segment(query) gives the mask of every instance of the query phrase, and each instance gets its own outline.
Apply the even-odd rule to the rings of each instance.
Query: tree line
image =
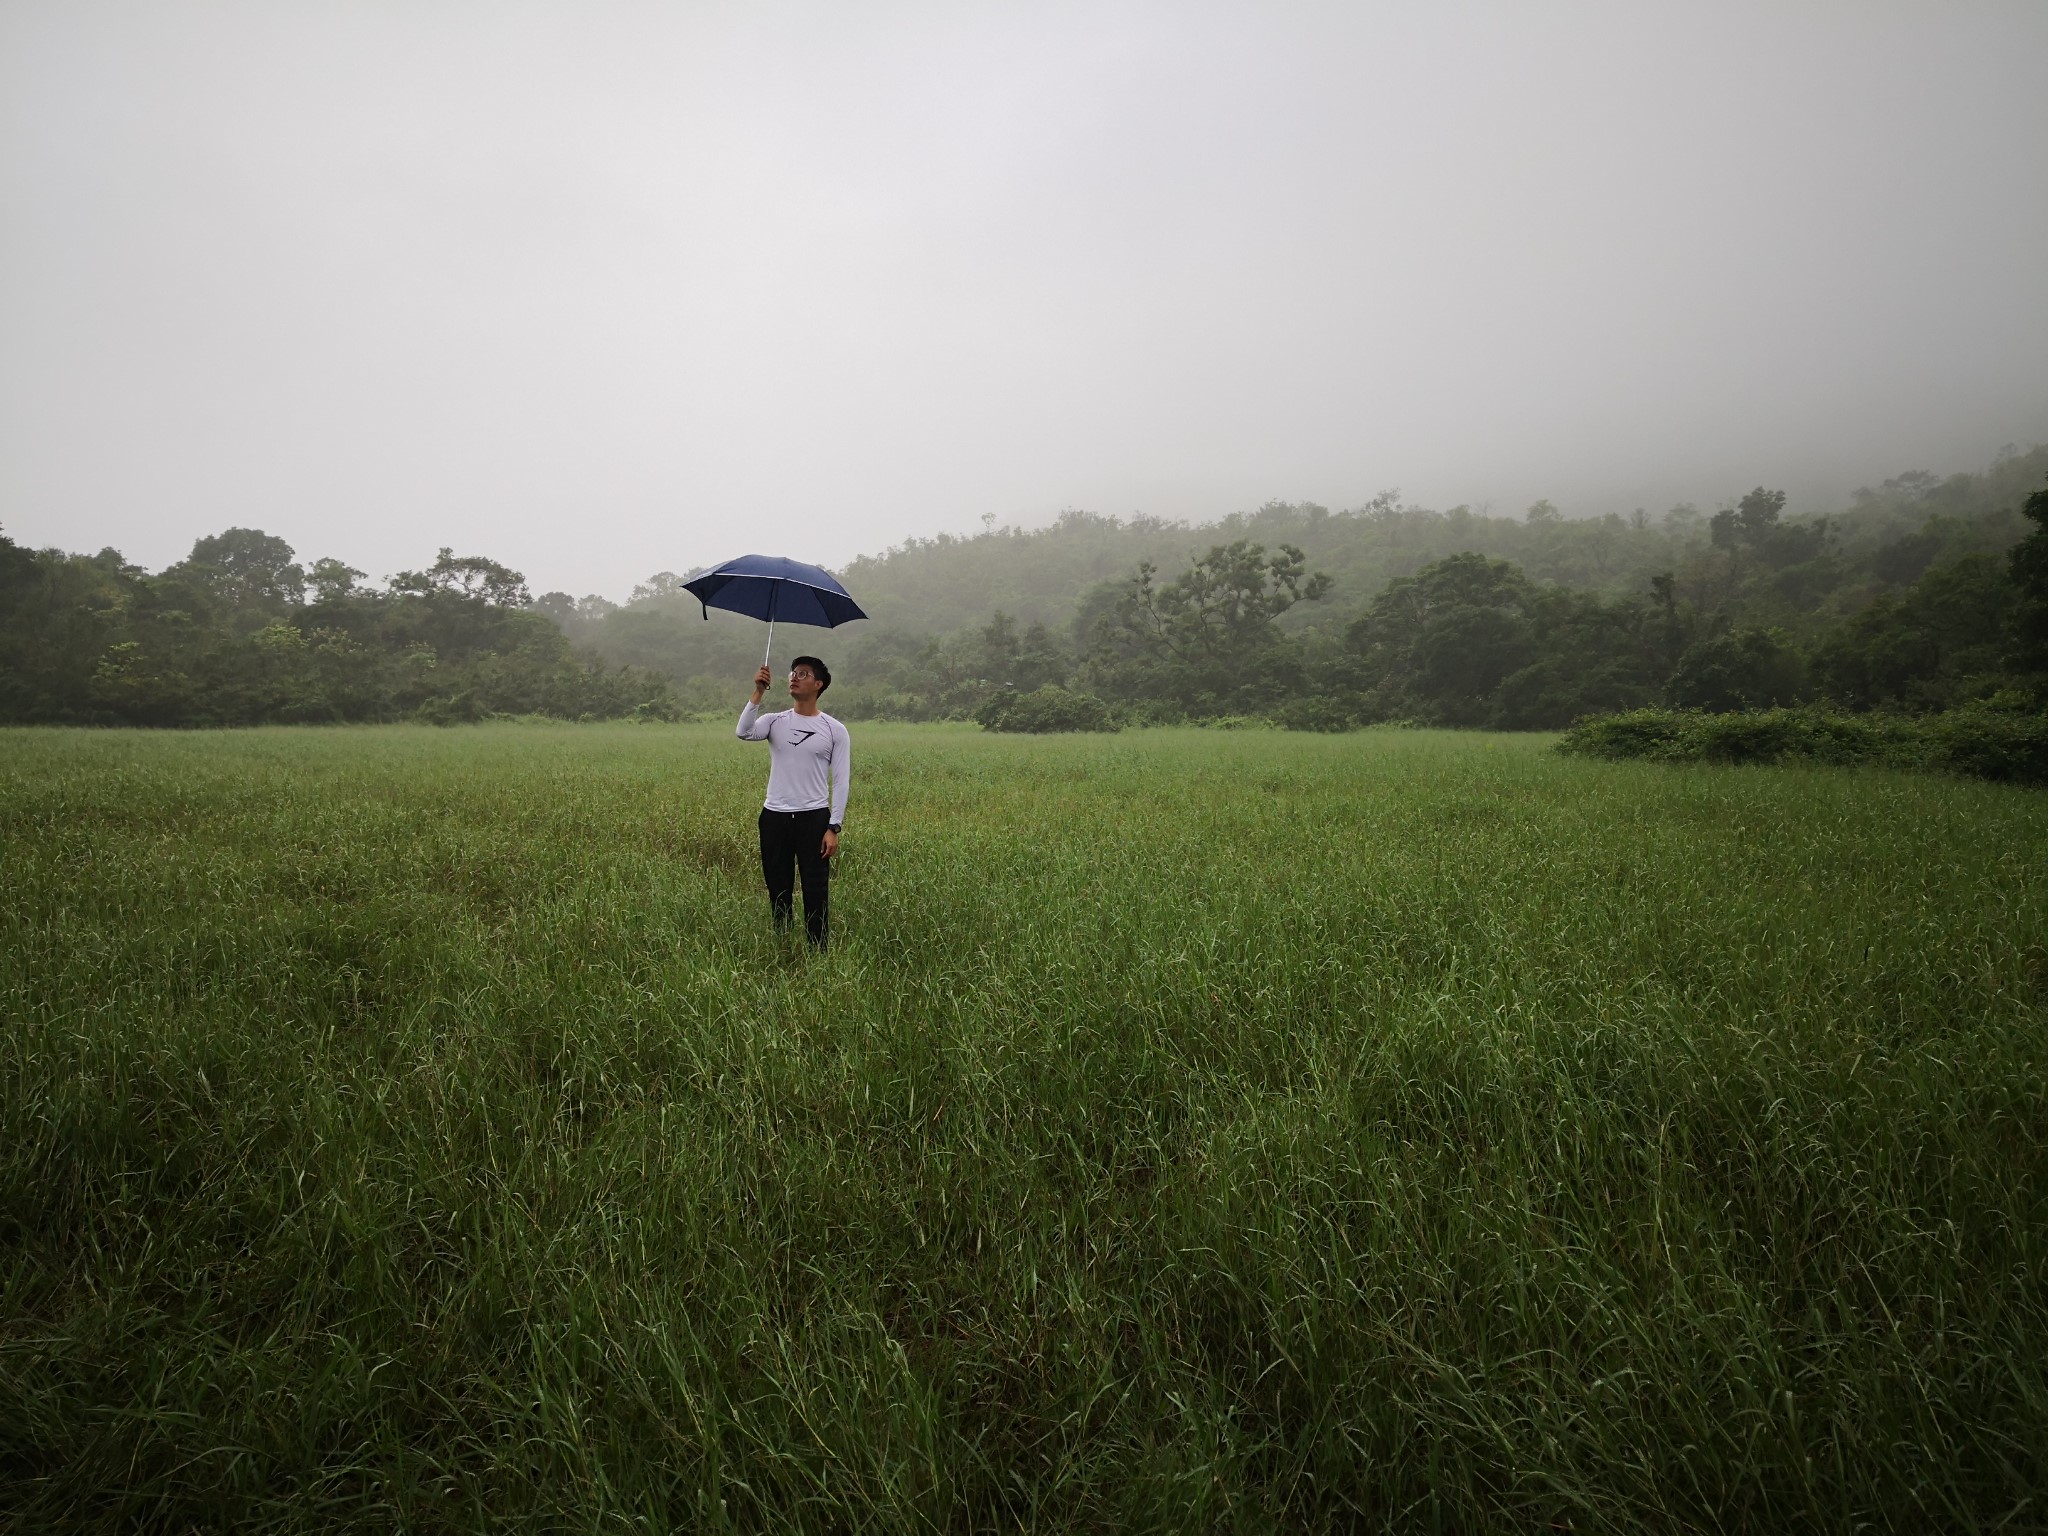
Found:
[[[1340,625],[1286,633],[1283,616],[1328,600],[1333,583],[1290,544],[1271,552],[1247,539],[1213,547],[1170,581],[1148,564],[1083,607],[1064,639],[1040,623],[1022,629],[1000,612],[971,634],[926,642],[897,674],[905,689],[896,711],[918,715],[977,714],[991,725],[1028,717],[1065,721],[1048,697],[1020,715],[1008,701],[1046,688],[1096,696],[1131,720],[1160,722],[1260,715],[1294,728],[1334,730],[1386,721],[1501,729],[1558,729],[1582,718],[1657,705],[1724,713],[1821,701],[1853,711],[1936,712],[1972,700],[2000,699],[2019,709],[2048,704],[2048,490],[2032,494],[2019,511],[2040,527],[2006,552],[1977,547],[1985,530],[1964,527],[1932,550],[1920,575],[1845,613],[1820,606],[1786,615],[1786,594],[1854,588],[1829,520],[1785,523],[1783,493],[1757,487],[1708,521],[1705,541],[1672,571],[1651,574],[1641,593],[1616,596],[1535,582],[1518,563],[1466,550],[1391,580],[1363,611]],[[1903,551],[1886,543],[1874,558],[1899,565]]]
[[[1258,717],[1299,728],[1336,729],[1388,721],[1514,729],[1563,727],[1583,717],[1656,705],[1726,712],[1821,700],[1849,710],[1924,714],[1987,698],[2035,709],[2040,704],[2040,486],[2048,477],[2048,447],[1971,474],[1896,476],[1825,516],[1793,514],[1783,493],[1758,486],[1709,513],[1684,503],[1661,514],[1572,519],[1540,501],[1517,517],[1406,506],[1390,491],[1346,512],[1281,501],[1203,527],[1070,511],[1048,528],[911,541],[842,572],[874,621],[802,639],[835,663],[834,711],[849,718],[958,719],[1048,727]],[[581,719],[725,714],[762,655],[760,626],[727,613],[706,614],[672,571],[651,575],[624,604],[559,592],[531,596],[521,575],[483,557],[451,554],[376,587],[337,560],[301,566],[284,540],[240,528],[197,542],[189,558],[152,577],[109,550],[92,557],[21,549],[0,537],[0,719],[151,724],[473,718],[530,713]]]
[[[432,565],[371,586],[362,572],[330,558],[302,565],[284,540],[255,529],[232,529],[197,541],[189,557],[152,576],[110,548],[91,556],[25,549],[0,533],[0,720],[17,723],[203,726],[422,719],[444,724],[516,713],[571,718],[674,717],[677,705],[666,678],[577,651],[556,623],[533,608],[523,575],[487,558],[441,551]]]
[[[1666,703],[1721,710],[1824,697],[1857,709],[1931,711],[2005,686],[2013,592],[2005,561],[2030,526],[2021,504],[2048,476],[2048,448],[2035,448],[1971,474],[1895,476],[1825,515],[1798,515],[1780,493],[1759,486],[1712,511],[1681,503],[1663,513],[1571,519],[1541,500],[1513,518],[1463,506],[1441,512],[1404,504],[1390,491],[1348,511],[1277,501],[1204,527],[1070,511],[1047,528],[912,541],[841,572],[875,620],[812,638],[835,662],[834,710],[850,718],[973,719],[1046,686],[1102,700],[1124,721],[1260,716],[1333,728],[1390,719],[1510,728],[1557,727],[1590,712]],[[667,571],[647,579],[625,605],[553,592],[539,600],[581,645],[671,677],[686,708],[715,714],[761,655],[753,625],[699,608]]]
[[[2043,492],[2023,489],[2048,477],[2048,451],[2036,450],[1977,476],[1899,476],[1840,514],[1788,518],[1785,493],[1757,486],[1711,514],[1676,508],[1661,528],[1558,525],[1542,503],[1523,522],[1527,563],[1468,548],[1438,555],[1386,581],[1364,605],[1342,611],[1342,585],[1290,541],[1271,548],[1247,537],[1213,546],[1170,580],[1144,559],[1128,577],[1091,588],[1062,628],[996,614],[983,624],[918,642],[875,635],[859,658],[870,708],[911,718],[1064,719],[1051,698],[1020,714],[1013,699],[1047,687],[1098,697],[1133,722],[1260,715],[1299,728],[1337,729],[1386,721],[1509,729],[1558,729],[1584,717],[1659,705],[1721,713],[1820,702],[1855,712],[1935,713],[1976,699],[2036,710],[2043,701]],[[1616,538],[1608,563],[1628,574],[1607,585],[1541,580],[1528,568],[1583,557],[1604,530]],[[1452,520],[1429,512],[1381,510],[1367,519],[1423,548]]]

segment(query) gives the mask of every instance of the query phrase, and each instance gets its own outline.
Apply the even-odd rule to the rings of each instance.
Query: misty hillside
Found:
[[[1537,581],[1614,592],[1640,591],[1653,573],[1672,568],[1690,543],[1706,543],[1709,514],[1689,505],[1626,517],[1571,518],[1541,502],[1521,516],[1484,515],[1462,505],[1441,511],[1401,504],[1392,491],[1357,509],[1333,511],[1312,503],[1274,502],[1204,525],[1069,512],[1043,530],[997,529],[977,536],[912,539],[881,554],[859,558],[838,573],[881,628],[931,635],[981,621],[1000,609],[1022,623],[1068,624],[1095,583],[1127,579],[1143,559],[1172,575],[1213,545],[1247,538],[1265,545],[1294,544],[1334,582],[1331,598],[1313,622],[1337,621],[1361,609],[1386,583],[1447,555],[1469,550],[1516,562]],[[1903,474],[1857,494],[1847,507],[1786,508],[1787,520],[1798,524],[1826,516],[1839,538],[1835,553],[1852,568],[1895,540],[1911,537],[1931,554],[1958,541],[2003,549],[2026,531],[2017,504],[2048,475],[2048,446],[2009,455],[1983,474]],[[1917,578],[1912,556],[1901,549],[1889,569]],[[1853,605],[1886,583],[1855,588],[1841,595]],[[1932,543],[1925,542],[1928,519],[1939,519]],[[1749,487],[1730,487],[1729,506]]]
[[[1673,574],[1681,596],[1713,623],[1807,629],[1851,616],[1945,561],[2007,549],[2027,531],[2018,505],[2048,477],[2048,446],[2038,446],[1974,473],[1897,475],[1856,493],[1846,506],[1785,509],[1769,579],[1721,591],[1713,511],[1685,504],[1660,511],[1575,519],[1540,501],[1519,517],[1405,505],[1391,491],[1351,510],[1277,501],[1206,525],[1068,511],[1047,528],[916,539],[852,562],[838,573],[872,618],[837,631],[786,630],[776,638],[777,666],[800,647],[824,653],[846,681],[834,698],[855,714],[884,674],[897,694],[915,691],[917,665],[944,666],[945,638],[977,632],[1000,615],[1074,654],[1089,644],[1085,631],[1146,561],[1171,580],[1213,547],[1246,540],[1273,551],[1290,544],[1331,581],[1325,598],[1293,606],[1274,621],[1283,632],[1306,635],[1344,631],[1393,582],[1465,551],[1513,563],[1535,584],[1623,600],[1648,597],[1653,576]],[[763,626],[719,612],[705,619],[674,573],[658,573],[624,606],[552,592],[539,601],[578,644],[613,662],[649,668],[670,677],[693,708],[716,708],[762,657]],[[1724,517],[1748,488],[1731,486]]]
[[[967,719],[1018,730],[1251,717],[1319,731],[1392,721],[1506,729],[1559,729],[1588,717],[1661,704],[1720,712],[1805,702],[1929,715],[1976,702],[2039,710],[2048,686],[2048,446],[1971,473],[1897,475],[1834,509],[1801,509],[1759,484],[1716,506],[1573,520],[1541,501],[1517,518],[1404,505],[1391,492],[1353,510],[1281,502],[1200,526],[1069,512],[1047,529],[916,540],[852,563],[843,576],[873,618],[832,631],[786,626],[774,634],[774,665],[810,651],[837,671],[829,706],[849,719]],[[521,572],[444,547],[432,565],[375,583],[332,557],[303,563],[289,543],[260,529],[234,528],[197,540],[189,557],[152,575],[109,548],[91,556],[22,548],[0,533],[0,721],[173,726],[548,715],[572,719],[725,714],[763,658],[767,627],[720,611],[707,619],[674,572],[655,573],[625,605],[552,591],[534,599]]]

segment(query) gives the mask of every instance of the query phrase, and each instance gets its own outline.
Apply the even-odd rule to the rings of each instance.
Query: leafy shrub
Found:
[[[1701,760],[1728,763],[1771,763],[1797,759],[1839,764],[1878,760],[1898,761],[1901,749],[1909,747],[1909,728],[1877,718],[1848,716],[1811,709],[1775,709],[1702,716],[1695,728]]]
[[[1136,726],[1175,726],[1188,724],[1188,710],[1176,699],[1139,699],[1130,703],[1117,705],[1116,716],[1121,722]]]
[[[1922,730],[1934,748],[1938,766],[1954,772],[1992,780],[2034,785],[2048,785],[2048,715],[2006,709],[1989,702],[1968,704],[1921,722]]]
[[[1288,730],[1334,733],[1356,729],[1360,725],[1359,712],[1351,701],[1327,695],[1316,695],[1287,699],[1273,715],[1279,725]]]
[[[2048,716],[1980,702],[1934,716],[1847,715],[1810,707],[1713,714],[1694,710],[1641,709],[1581,722],[1565,734],[1557,749],[1566,754],[1614,760],[1635,758],[1663,762],[1774,763],[1801,761],[1834,764],[1869,763],[1904,769],[1942,771],[2012,783],[2048,785]]]
[[[1653,708],[1642,708],[1583,721],[1573,726],[1556,746],[1560,753],[1611,760],[1642,758],[1652,760],[1686,760],[1692,755],[1687,744],[1687,730],[1700,719],[1696,712]]]
[[[1008,692],[996,695],[978,710],[975,717],[985,729],[1002,732],[1037,733],[1082,732],[1112,732],[1120,729],[1103,700],[1091,694],[1074,692],[1049,683],[1029,693]]]
[[[439,726],[476,723],[490,717],[491,713],[474,689],[464,689],[451,694],[431,696],[420,703],[413,713],[418,721]]]

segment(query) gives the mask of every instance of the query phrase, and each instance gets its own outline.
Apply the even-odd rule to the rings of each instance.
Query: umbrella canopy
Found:
[[[828,628],[867,617],[843,586],[824,569],[780,557],[748,555],[715,566],[683,584],[685,589],[699,598],[706,620],[711,606],[767,621],[770,626],[770,645],[775,622],[795,623]]]
[[[824,569],[780,557],[747,555],[713,567],[683,584],[706,609],[716,607],[767,621],[830,627],[867,617],[843,586]]]

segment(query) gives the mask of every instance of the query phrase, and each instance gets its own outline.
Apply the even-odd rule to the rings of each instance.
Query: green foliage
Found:
[[[927,539],[913,538],[882,554],[858,558],[836,573],[858,597],[877,628],[925,637],[980,626],[997,610],[1015,616],[1021,624],[1040,623],[1057,632],[1070,625],[1080,595],[1100,583],[1119,581],[1142,560],[1160,565],[1177,562],[1187,541],[1187,526],[1145,516],[1124,520],[1070,508],[1046,528],[1029,531],[1007,528],[965,537],[943,534]]]
[[[1987,553],[1972,553],[1938,564],[1898,595],[1885,594],[1821,635],[1814,644],[1811,663],[1814,688],[1824,697],[1853,709],[1886,708],[1925,711],[1944,709],[1996,685],[2018,596],[2001,562]]]
[[[317,561],[307,576],[284,541],[255,530],[235,529],[197,542],[191,557],[153,577],[107,550],[94,557],[24,551],[0,536],[0,720],[174,726],[393,720],[410,716],[445,724],[513,713],[598,718],[675,714],[673,694],[662,678],[577,655],[556,624],[527,608],[521,575],[481,556],[457,557],[445,548],[429,571],[402,574],[384,591],[360,585],[362,573],[333,560]]]
[[[850,719],[969,720],[996,695],[1055,685],[1097,693],[1126,720],[1161,722],[1255,714],[1319,729],[1398,719],[1512,729],[1560,728],[1588,714],[1666,702],[1729,710],[1819,700],[1853,710],[1938,711],[2015,686],[2048,700],[2048,618],[2036,515],[2023,504],[2048,470],[2045,446],[1969,475],[1901,474],[1826,516],[1794,515],[1783,492],[1758,486],[1710,515],[1683,503],[1666,513],[1572,517],[1543,500],[1521,519],[1407,506],[1391,491],[1349,510],[1275,501],[1204,527],[1069,511],[1048,528],[913,541],[843,571],[875,619],[831,634],[835,712]],[[339,560],[300,565],[282,540],[235,528],[196,545],[192,558],[151,577],[109,550],[90,557],[13,550],[0,574],[0,719],[199,724],[274,720],[462,718],[469,713],[730,713],[760,658],[760,626],[731,614],[705,614],[672,571],[649,576],[625,604],[553,591],[531,600],[519,572],[444,548],[430,568],[398,574],[381,592]],[[300,631],[305,647],[255,647],[255,636],[279,621]],[[512,612],[567,636],[570,648],[488,617]]]
[[[1813,667],[1806,686],[1824,693],[1862,664],[1849,657],[1824,676],[1814,652],[1840,626],[1879,601],[1897,601],[1929,571],[1983,555],[1998,561],[2029,529],[2019,504],[2048,468],[2048,447],[2007,454],[1981,474],[1897,476],[1823,516],[1794,514],[1782,493],[1758,486],[1712,515],[1682,503],[1665,513],[1573,517],[1546,500],[1522,518],[1403,505],[1391,490],[1349,510],[1278,501],[1201,526],[1069,511],[1048,528],[917,539],[840,571],[874,619],[832,634],[836,712],[849,718],[966,719],[998,689],[1081,684],[1112,700],[1126,718],[1174,719],[1245,712],[1301,714],[1289,701],[1310,694],[1326,700],[1315,719],[1425,718],[1528,727],[1563,725],[1582,713],[1658,701],[1682,651],[1697,641],[1778,629]],[[1464,553],[1514,565],[1537,595],[1565,591],[1586,605],[1522,613],[1528,676],[1474,692],[1446,677],[1381,704],[1360,679],[1342,638],[1392,583]],[[756,627],[728,614],[705,621],[672,572],[642,582],[627,605],[551,592],[535,604],[579,643],[610,660],[663,672],[690,709],[727,711],[760,657]],[[1257,626],[1219,676],[1202,683],[1131,620],[1134,587],[1147,568],[1153,600],[1232,544],[1294,549],[1331,583],[1323,601],[1294,603],[1271,619],[1280,641]],[[1945,659],[1932,681],[1877,678],[1884,707],[1938,708],[1981,691],[1977,672],[1957,673]],[[990,650],[984,632],[1000,618],[1011,625],[1015,647]],[[1035,634],[1039,666],[1022,664]]]
[[[1043,624],[1033,623],[1020,633],[1013,618],[999,610],[980,629],[920,640],[902,633],[857,636],[848,641],[847,668],[854,680],[842,698],[835,692],[836,709],[849,718],[882,718],[919,721],[975,719],[984,706],[1007,697],[1068,683],[1073,666],[1069,652]]]
[[[1819,710],[1787,708],[1714,714],[1702,710],[1645,708],[1584,721],[1566,733],[1557,746],[1564,754],[1615,760],[1639,758],[1662,762],[1771,763],[1800,759],[1835,764],[1879,761],[1897,764],[1896,749],[1912,740],[1907,722],[1894,717],[1854,717]]]
[[[1660,632],[1641,602],[1608,602],[1589,594],[1539,588],[1514,564],[1467,552],[1433,564],[1411,577],[1396,579],[1346,634],[1346,655],[1325,672],[1325,688],[1335,711],[1360,721],[1411,719],[1440,725],[1553,729],[1589,712],[1640,704],[1655,696]]]
[[[1331,578],[1330,598],[1284,611],[1274,623],[1291,640],[1322,623],[1333,633],[1393,576],[1411,574],[1434,560],[1469,548],[1517,559],[1536,580],[1617,590],[1638,588],[1656,571],[1670,568],[1683,541],[1675,529],[1640,518],[1559,519],[1534,526],[1457,507],[1445,512],[1402,506],[1390,491],[1351,511],[1276,501],[1199,528],[1142,516],[1125,520],[1071,511],[1046,528],[911,541],[883,555],[856,560],[839,573],[874,617],[871,623],[832,633],[847,681],[839,711],[853,718],[873,711],[901,718],[966,717],[978,703],[948,681],[935,689],[917,661],[922,645],[935,640],[957,679],[1032,688],[1042,681],[1071,681],[1082,659],[1099,648],[1101,621],[1114,618],[1138,567],[1150,563],[1159,587],[1162,573],[1185,572],[1203,541],[1298,547],[1307,565]],[[660,669],[692,703],[727,700],[759,661],[758,643],[744,621],[716,614],[705,624],[695,602],[673,598],[678,578],[665,572],[641,585],[625,608],[551,592],[538,601],[577,641],[612,660]],[[1000,611],[1028,634],[1035,625],[1065,675],[1005,680],[973,652],[973,637]],[[1187,714],[1187,704],[1133,695],[1118,706]],[[1298,685],[1297,676],[1283,676],[1277,698]],[[1113,684],[1096,675],[1090,684],[1115,697]],[[1307,657],[1286,658],[1298,673]]]
[[[1785,492],[1758,487],[1741,498],[1735,507],[1716,512],[1709,522],[1711,544],[1716,548],[1763,563],[1766,567],[1781,568],[1813,560],[1827,552],[1833,531],[1831,518],[1823,517],[1798,524],[1783,523],[1780,516],[1788,498]]]
[[[19,1531],[1330,1531],[2022,1530],[2048,1477],[2048,884],[2048,800],[1966,781],[1568,762],[1529,738],[1400,731],[1326,737],[1169,731],[1037,739],[939,727],[866,726],[826,961],[772,938],[750,839],[762,765],[716,728],[485,726],[471,730],[13,731],[0,738],[0,1082],[2,1510]]]
[[[415,593],[427,596],[453,596],[503,607],[524,607],[532,604],[523,575],[483,556],[455,557],[450,547],[441,547],[434,565],[424,572],[402,572],[391,579],[391,589],[398,593]]]
[[[1805,690],[1805,665],[1799,652],[1782,631],[1747,629],[1699,641],[1681,655],[1666,686],[1670,697],[1678,707],[1720,712],[1765,709],[1798,703]]]
[[[2010,552],[2009,567],[2015,595],[2009,622],[2013,643],[2011,661],[2016,670],[2035,679],[2036,687],[2048,695],[2048,488],[2034,491],[2023,505],[2024,514],[2037,525],[2034,531]]]
[[[1048,683],[1028,693],[1003,693],[990,698],[974,716],[985,729],[998,732],[1042,734],[1069,732],[1112,732],[1119,728],[1106,703],[1092,694],[1072,692]]]
[[[1142,698],[1171,700],[1192,714],[1213,715],[1265,709],[1300,686],[1300,648],[1283,636],[1275,621],[1299,603],[1322,601],[1331,588],[1327,574],[1307,572],[1304,552],[1288,544],[1269,557],[1261,544],[1240,540],[1215,546],[1172,581],[1159,583],[1153,565],[1144,562],[1094,625],[1084,674],[1109,698],[1126,701]]]
[[[1911,770],[1946,772],[2016,784],[2048,785],[2048,716],[1987,701],[1967,704],[1937,716],[1849,715],[1814,707],[1715,713],[1693,710],[1640,709],[1586,721],[1566,733],[1557,748],[1568,755],[1617,760],[1767,764],[1801,761],[1838,765],[1865,764]]]
[[[198,539],[187,561],[167,574],[180,575],[205,588],[214,598],[236,612],[263,615],[276,615],[301,601],[308,578],[296,561],[292,547],[284,540],[253,529],[231,528],[219,535]],[[331,570],[332,562],[321,562]]]
[[[1026,692],[1063,683],[1073,667],[1067,650],[1043,623],[1033,622],[1020,634],[1008,614],[998,610],[979,634],[984,673],[1001,687]]]
[[[1413,577],[1395,579],[1347,633],[1347,643],[1358,664],[1357,681],[1370,700],[1368,709],[1379,717],[1427,711],[1445,725],[1483,724],[1502,680],[1531,662],[1533,649],[1528,612],[1532,586],[1515,565],[1468,552],[1434,563]]]
[[[1309,694],[1286,699],[1272,712],[1271,720],[1287,730],[1333,733],[1351,730],[1360,723],[1355,710],[1346,707],[1346,702],[1325,694]]]
[[[1931,747],[1930,762],[1936,768],[1985,779],[2038,786],[2048,785],[2048,714],[2026,711],[2016,698],[1974,701],[1916,723]]]

